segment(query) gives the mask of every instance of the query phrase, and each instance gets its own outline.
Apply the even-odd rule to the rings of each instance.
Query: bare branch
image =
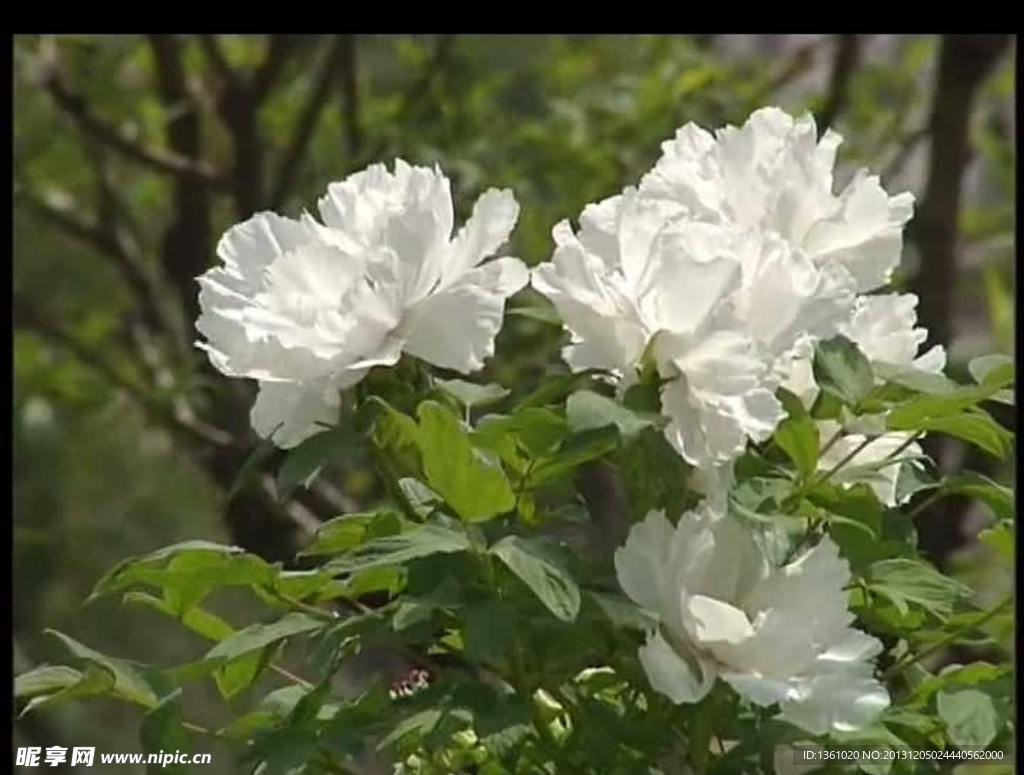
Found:
[[[186,156],[164,149],[147,146],[127,136],[114,127],[107,124],[95,115],[85,97],[71,90],[60,75],[55,58],[44,56],[42,84],[57,105],[87,134],[131,160],[168,174],[195,180],[212,187],[224,187],[224,181],[207,162]]]
[[[309,144],[323,110],[331,94],[331,88],[335,75],[339,71],[346,47],[345,36],[336,36],[324,53],[324,57],[308,100],[300,114],[292,137],[281,158],[269,202],[271,208],[279,207],[287,197],[305,158]]]
[[[848,99],[850,81],[859,64],[861,45],[861,37],[855,34],[843,34],[837,36],[828,94],[825,104],[817,118],[818,130],[823,131],[832,125],[845,108]]]
[[[177,290],[185,321],[192,321],[198,317],[198,290],[194,279],[207,268],[212,238],[210,219],[210,189],[190,179],[177,179],[174,188],[174,218],[165,235],[162,246],[162,268]],[[188,88],[184,68],[181,44],[175,35],[150,35],[149,41],[156,66],[158,92],[166,110],[168,142],[175,151],[183,155],[197,158],[202,155],[203,139],[199,109]]]
[[[252,100],[260,105],[266,98],[279,75],[302,41],[303,36],[291,34],[276,34],[270,36],[268,52],[265,58],[253,74],[250,87]]]
[[[199,44],[207,60],[211,67],[221,79],[227,83],[234,83],[238,81],[237,73],[232,69],[222,51],[216,36],[211,34],[197,35]]]

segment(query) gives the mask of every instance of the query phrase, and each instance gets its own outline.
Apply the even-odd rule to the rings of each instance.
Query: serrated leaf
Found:
[[[568,622],[574,621],[579,611],[580,603],[579,589],[570,575],[550,554],[541,543],[509,535],[490,548],[490,553],[496,556],[522,581],[527,585],[548,609],[558,618]]]
[[[812,370],[816,384],[825,392],[839,399],[848,406],[855,407],[874,389],[874,376],[870,362],[853,342],[842,336],[836,336],[831,339],[819,342],[815,349],[812,365]]]
[[[419,419],[418,441],[422,455],[424,471],[431,487],[436,490],[461,518],[471,522],[489,519],[512,509],[515,504],[515,495],[499,463],[473,447],[467,434],[453,414],[439,403],[429,401],[421,404],[418,410]]]

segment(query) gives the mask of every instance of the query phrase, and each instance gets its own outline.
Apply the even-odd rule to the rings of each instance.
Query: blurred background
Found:
[[[842,187],[858,166],[870,166],[891,194],[909,189],[918,200],[896,286],[919,294],[921,323],[950,351],[952,375],[963,378],[967,361],[983,352],[1013,353],[1015,194],[1015,37],[1006,35],[347,36],[16,36],[14,46],[14,671],[65,657],[43,628],[55,627],[109,654],[168,665],[199,657],[205,644],[152,612],[107,601],[82,606],[94,582],[118,560],[194,537],[237,544],[273,560],[288,560],[319,522],[379,498],[379,484],[359,454],[341,455],[311,489],[282,504],[273,489],[274,458],[259,481],[226,503],[225,495],[255,442],[247,421],[254,386],[216,374],[193,346],[198,276],[214,263],[216,241],[228,226],[266,208],[296,217],[334,182],[374,161],[438,162],[452,178],[460,222],[484,188],[512,187],[523,207],[511,251],[533,265],[550,257],[552,224],[636,181],[660,154],[659,144],[691,119],[709,128],[743,121],[752,110],[771,103],[794,113],[808,111],[845,136],[836,183]],[[992,516],[980,503],[949,498],[921,515],[920,541],[933,559],[979,589],[980,604],[1000,598],[1012,584],[1012,562],[974,539]],[[96,745],[98,753],[140,751],[134,709],[95,702],[36,714],[15,723],[15,745]],[[509,317],[485,378],[508,384],[537,376],[559,359],[560,332],[541,321]],[[1009,483],[1015,467],[952,442],[931,449],[946,469],[968,466]],[[198,687],[185,697],[187,717],[216,727],[228,716],[217,692]],[[259,615],[257,604],[243,598],[217,601],[216,609],[236,625]],[[218,756],[205,773],[231,772],[228,758]]]

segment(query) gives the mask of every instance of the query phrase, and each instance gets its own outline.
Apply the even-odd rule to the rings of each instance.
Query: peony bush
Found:
[[[1009,666],[981,661],[935,666],[946,646],[989,643],[1012,616],[1010,599],[982,609],[971,590],[930,564],[916,549],[914,519],[922,504],[955,493],[979,498],[994,514],[985,539],[1010,548],[1013,536],[1013,491],[970,471],[941,475],[920,444],[929,433],[951,435],[1000,458],[1010,454],[1014,437],[983,408],[990,402],[1013,402],[1014,364],[998,355],[974,360],[969,384],[948,378],[943,348],[922,349],[928,332],[916,326],[916,297],[890,289],[914,201],[909,193],[890,194],[865,170],[837,192],[833,173],[841,137],[767,107],[739,126],[710,132],[689,123],[662,146],[662,157],[639,181],[554,227],[552,259],[533,268],[502,252],[521,209],[511,191],[487,190],[458,229],[449,180],[439,168],[374,165],[328,187],[315,217],[260,213],[228,230],[216,248],[221,263],[199,278],[199,346],[224,376],[257,381],[251,424],[263,442],[252,454],[255,466],[272,447],[288,450],[277,477],[282,496],[308,482],[340,448],[367,446],[390,495],[383,504],[327,521],[294,564],[284,567],[230,547],[195,540],[122,562],[98,582],[95,593],[154,608],[211,641],[209,649],[181,666],[144,665],[105,655],[56,632],[73,664],[41,667],[15,679],[22,713],[89,696],[112,696],[140,706],[146,750],[180,749],[183,735],[201,735],[238,757],[239,770],[260,775],[362,773],[748,773],[797,771],[794,745],[867,746],[874,757],[828,764],[829,772],[935,773],[1008,747],[1012,737]],[[491,355],[506,311],[565,325],[564,364],[535,384],[502,386],[469,381]],[[206,729],[183,717],[182,687],[212,679],[238,718],[222,729]],[[225,587],[246,587],[268,607],[264,622],[228,622],[205,605]],[[347,664],[385,654],[397,668],[339,681]],[[599,505],[583,491],[594,476],[611,477],[626,495]],[[508,299],[529,284],[551,305],[505,309]]]

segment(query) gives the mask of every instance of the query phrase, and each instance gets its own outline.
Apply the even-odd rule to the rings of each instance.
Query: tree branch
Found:
[[[164,236],[162,247],[162,264],[164,271],[176,289],[186,322],[196,320],[199,314],[198,293],[195,278],[206,270],[212,238],[210,219],[210,189],[193,180],[177,179],[174,188],[174,217]],[[199,110],[187,86],[180,41],[173,35],[150,35],[149,42],[156,66],[158,91],[167,113],[167,131],[169,143],[174,150],[183,155],[197,158],[202,155],[203,138]]]
[[[340,69],[342,84],[343,114],[349,156],[355,158],[359,156],[362,145],[360,118],[360,104],[358,84],[358,56],[357,37],[353,35],[346,35],[341,37],[342,49],[341,56],[342,60]]]
[[[835,54],[833,60],[828,94],[825,104],[817,118],[818,129],[822,132],[831,126],[845,108],[848,99],[850,81],[859,64],[861,45],[861,37],[855,34],[843,34],[837,36]]]
[[[63,80],[57,67],[56,57],[54,49],[52,53],[44,53],[41,57],[43,64],[42,84],[59,108],[65,113],[87,134],[129,159],[164,173],[197,181],[211,187],[222,188],[225,182],[209,164],[204,161],[163,149],[149,147],[126,136],[120,131],[95,116],[85,97],[71,90]]]
[[[345,36],[336,36],[326,49],[310,95],[298,118],[293,135],[279,162],[278,168],[268,206],[273,209],[283,204],[291,189],[306,156],[309,145],[323,110],[329,99],[335,75],[341,67],[346,47]]]

